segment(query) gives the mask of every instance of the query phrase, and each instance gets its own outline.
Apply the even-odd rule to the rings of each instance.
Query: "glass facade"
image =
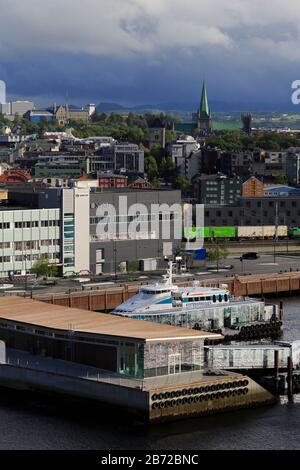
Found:
[[[143,378],[170,375],[199,370],[203,369],[204,365],[204,340],[200,337],[199,340],[189,341],[191,340],[182,341],[176,340],[163,342],[137,343],[123,342],[119,343],[119,373],[124,375],[141,379]]]
[[[63,229],[64,233],[64,267],[74,267],[75,261],[75,226],[75,222],[74,213],[64,213],[64,225]]]
[[[119,372],[122,374],[132,376],[139,378],[144,378],[144,345],[140,343],[120,342],[120,349]]]

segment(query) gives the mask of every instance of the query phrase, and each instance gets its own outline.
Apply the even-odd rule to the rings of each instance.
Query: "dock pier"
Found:
[[[124,283],[112,288],[103,288],[98,286],[93,289],[86,291],[75,289],[72,291],[56,293],[44,293],[30,294],[33,299],[56,305],[68,307],[78,308],[91,311],[108,312],[113,310],[119,305],[132,297],[138,293],[142,283],[136,284],[128,284]],[[300,294],[300,272],[290,272],[284,273],[259,275],[239,276],[231,276],[223,278],[204,280],[199,281],[200,286],[205,287],[217,287],[221,284],[226,284],[231,292],[237,297],[255,296],[259,298],[264,298],[271,295],[274,296],[283,295]],[[186,281],[176,283],[180,286],[191,286],[193,281]],[[283,308],[281,305],[281,313],[283,316]]]

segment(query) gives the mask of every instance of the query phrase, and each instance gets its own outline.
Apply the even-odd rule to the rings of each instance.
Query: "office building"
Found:
[[[60,213],[60,209],[30,209],[23,207],[12,206],[8,205],[6,206],[0,205],[0,277],[6,277],[17,274],[23,275],[29,273],[34,263],[43,256],[47,256],[49,263],[60,264],[61,254]]]
[[[200,146],[198,142],[191,136],[186,135],[182,135],[177,141],[169,146],[169,151],[173,163],[183,176],[185,176],[190,179],[191,179],[200,172],[201,166],[201,155]]]
[[[274,226],[277,224],[281,226],[294,227],[298,227],[300,218],[300,197],[296,195],[288,197],[284,196],[266,197],[252,197],[248,198],[242,197],[233,204],[227,205],[210,205],[205,206],[205,226],[214,227],[263,226]]]
[[[177,212],[181,202],[181,192],[176,190],[167,191],[163,190],[117,189],[97,190],[97,188],[41,188],[28,185],[19,188],[13,187],[9,190],[9,201],[12,206],[13,214],[4,215],[3,223],[9,223],[9,227],[4,228],[5,236],[2,242],[12,242],[20,240],[9,239],[15,235],[7,230],[13,230],[16,211],[22,211],[26,214],[18,217],[27,222],[31,222],[32,213],[36,211],[39,215],[35,217],[47,217],[47,211],[53,210],[48,218],[55,216],[57,221],[59,231],[54,234],[59,241],[60,250],[54,252],[59,255],[59,264],[63,273],[77,273],[90,271],[96,274],[121,272],[133,270],[154,270],[159,267],[165,266],[164,257],[172,256],[181,246],[181,237],[177,238],[174,230],[175,222],[181,221],[181,212]],[[138,228],[134,237],[129,236],[128,225],[135,221],[137,216],[127,214],[122,208],[120,197],[126,197],[128,208],[134,204],[143,204],[148,212],[143,218],[144,228]],[[39,227],[45,229],[44,224],[40,224],[38,219],[33,227],[24,225],[24,234],[14,234],[24,241],[30,241],[33,235],[37,244],[32,247],[36,250],[32,253],[37,259],[40,254],[37,247],[42,245],[39,240],[44,240],[45,232],[38,232]],[[105,221],[99,212],[99,208],[107,207],[108,203],[114,206],[115,210],[116,233],[105,232]],[[151,212],[152,204],[168,204],[171,208],[168,213]],[[161,236],[163,220],[170,223],[170,233],[163,240]],[[9,270],[18,272],[25,269],[17,265],[16,270],[12,264]],[[13,245],[6,248],[12,250],[9,256],[15,256],[13,251],[17,248]],[[151,221],[157,221],[159,227],[152,228]],[[4,266],[2,271],[7,274],[9,266]],[[0,256],[8,256],[7,252],[0,252]],[[53,237],[52,232],[47,235],[51,241]],[[173,204],[179,205],[172,212]],[[104,224],[98,231],[100,223]],[[32,265],[28,265],[27,272]]]
[[[164,257],[172,256],[174,252],[180,248],[181,240],[174,239],[174,224],[182,214],[176,213],[164,214],[165,219],[169,217],[170,225],[170,237],[165,240],[160,237],[162,226],[162,215],[158,213],[151,213],[151,204],[167,204],[171,206],[175,204],[181,204],[181,192],[174,190],[167,191],[155,190],[139,190],[121,189],[117,190],[109,190],[102,192],[91,192],[90,197],[90,237],[91,241],[90,248],[91,271],[97,274],[104,273],[112,273],[122,271],[130,271],[134,263],[136,269],[147,270],[154,270],[164,265]],[[130,238],[128,231],[129,222],[134,221],[134,217],[120,212],[120,199],[123,195],[127,197],[128,208],[133,204],[142,204],[146,206],[148,213],[143,220],[147,222],[147,230],[137,233],[134,239]],[[102,222],[97,212],[98,206],[112,204],[116,209],[117,232],[115,236],[110,233],[97,234],[97,225]],[[151,230],[151,222],[155,219],[159,222],[159,234]]]
[[[300,149],[298,148],[293,148],[288,151],[286,159],[286,171],[287,181],[289,185],[293,185],[297,186],[300,185]]]
[[[224,205],[233,203],[237,198],[241,196],[242,186],[242,180],[239,178],[229,178],[224,175],[219,174],[217,175],[204,175],[196,177],[193,182],[194,195],[197,199],[199,204],[219,204]]]

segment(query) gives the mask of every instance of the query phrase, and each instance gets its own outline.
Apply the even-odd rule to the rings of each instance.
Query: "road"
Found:
[[[255,260],[248,260],[240,261],[240,256],[234,255],[229,256],[226,260],[226,265],[233,265],[232,270],[219,268],[219,274],[216,269],[210,270],[204,269],[192,270],[193,274],[196,274],[196,277],[201,279],[212,278],[237,275],[267,274],[294,271],[300,271],[300,256],[276,255],[274,264],[274,255],[263,254],[259,256],[259,259]]]
[[[181,281],[193,279],[203,280],[208,279],[224,278],[238,274],[238,275],[265,274],[295,271],[300,271],[300,256],[279,254],[276,256],[274,264],[274,255],[263,254],[256,260],[244,260],[242,264],[238,255],[232,255],[227,258],[225,264],[234,266],[232,269],[220,269],[218,274],[216,270],[209,270],[204,266],[191,269],[190,273],[186,275],[175,276],[176,281]],[[135,283],[148,283],[160,279],[165,272],[161,271],[146,273],[127,274],[119,276],[116,280],[114,276],[105,276],[96,278],[91,281],[99,283],[99,288],[104,289],[108,289],[119,286],[123,283]],[[44,293],[52,293],[82,291],[83,287],[78,281],[72,280],[68,280],[58,279],[56,285],[41,289],[34,289],[33,294]],[[19,285],[15,287],[19,290],[24,290],[24,285]]]

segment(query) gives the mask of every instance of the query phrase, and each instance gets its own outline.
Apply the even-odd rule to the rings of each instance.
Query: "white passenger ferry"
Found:
[[[266,306],[263,300],[247,298],[235,298],[225,285],[215,288],[202,287],[196,282],[190,287],[181,288],[173,283],[172,263],[170,263],[168,272],[163,281],[142,287],[139,293],[117,307],[112,313],[116,315],[149,321],[197,329],[220,330],[226,328],[237,329],[246,324],[269,322],[273,318],[278,320],[278,307],[274,305]]]

